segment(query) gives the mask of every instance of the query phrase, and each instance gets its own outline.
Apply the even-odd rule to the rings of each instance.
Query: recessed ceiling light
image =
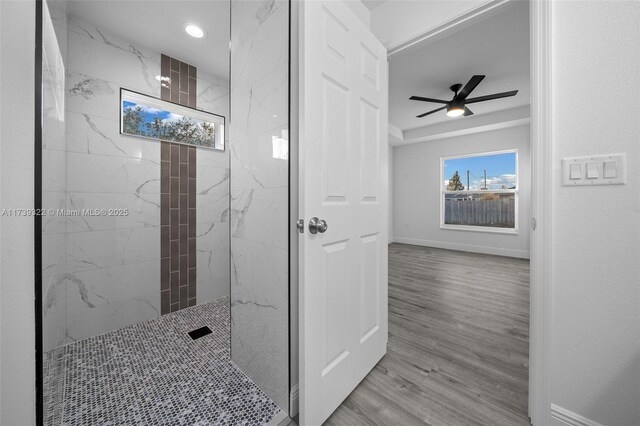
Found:
[[[192,37],[197,38],[203,38],[205,34],[204,30],[197,26],[198,25],[191,24],[187,24],[185,27],[185,32]]]

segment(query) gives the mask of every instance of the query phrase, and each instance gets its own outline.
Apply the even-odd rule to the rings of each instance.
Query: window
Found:
[[[470,230],[509,233],[516,233],[518,228],[518,182],[517,167],[518,155],[517,150],[510,150],[441,158],[441,229]]]

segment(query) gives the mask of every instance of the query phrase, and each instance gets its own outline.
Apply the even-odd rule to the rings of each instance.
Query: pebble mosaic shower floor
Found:
[[[264,425],[282,411],[248,378],[230,361],[229,310],[229,298],[222,298],[214,301],[172,313],[153,320],[73,343],[45,353],[44,360],[45,425]],[[213,333],[194,340],[186,333],[207,325]]]

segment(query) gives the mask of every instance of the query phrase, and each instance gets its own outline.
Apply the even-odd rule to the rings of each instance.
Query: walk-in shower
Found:
[[[44,424],[276,424],[289,414],[288,128],[289,6],[287,1],[121,1],[41,0],[42,11],[42,207],[47,213],[42,222],[42,373]]]

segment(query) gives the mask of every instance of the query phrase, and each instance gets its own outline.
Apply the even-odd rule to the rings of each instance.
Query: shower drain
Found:
[[[202,337],[212,333],[212,331],[209,327],[205,326],[200,328],[199,328],[189,332],[188,333],[192,340],[195,340]]]

